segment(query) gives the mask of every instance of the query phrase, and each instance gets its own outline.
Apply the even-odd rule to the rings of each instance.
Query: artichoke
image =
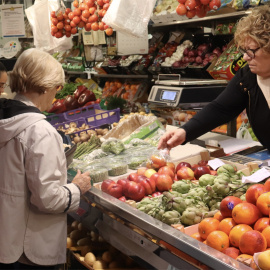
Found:
[[[182,194],[188,193],[191,188],[192,184],[193,183],[189,180],[179,180],[181,181],[176,181],[172,186],[172,190],[178,192]]]
[[[152,208],[148,213],[148,215],[149,215],[159,220],[162,220],[162,217],[165,212],[165,210],[161,207],[162,208],[154,207],[156,208]]]
[[[236,167],[233,165],[227,164],[226,164],[222,165],[222,166],[218,168],[217,173],[218,175],[222,173],[229,173],[227,174],[231,175],[235,174],[236,170]]]
[[[175,210],[180,213],[181,213],[185,210],[186,206],[185,202],[183,197],[177,197],[173,198],[165,207],[166,212],[167,211],[171,210]]]
[[[206,174],[202,175],[199,179],[199,185],[203,187],[203,186],[212,185],[213,185],[215,177],[215,176],[209,174]]]
[[[193,225],[198,223],[202,220],[203,214],[204,214],[202,210],[195,207],[188,207],[183,213],[180,220],[182,221],[180,222],[186,225]]]
[[[180,219],[181,217],[180,213],[174,210],[170,211],[168,211],[163,214],[162,217],[161,221],[169,225],[174,224],[180,223]]]
[[[229,179],[224,178],[226,177],[220,178],[217,177],[214,182],[214,185],[212,187],[216,194],[220,196],[224,196],[229,193],[230,189],[229,185],[230,179],[228,178]]]

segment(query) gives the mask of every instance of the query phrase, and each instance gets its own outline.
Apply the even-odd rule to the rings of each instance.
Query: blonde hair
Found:
[[[61,85],[64,85],[64,81],[65,77],[64,72],[60,63],[48,53],[34,48],[30,48],[32,49],[28,49],[21,54],[17,60],[13,69],[9,74],[9,84],[12,92],[21,93],[32,92],[41,93],[39,94],[45,93],[45,91],[49,90]]]
[[[247,38],[253,39],[258,45],[260,47],[266,52],[270,53],[270,6],[265,5],[252,9],[252,13],[247,16],[240,19],[237,25],[236,31],[234,37],[235,41],[237,45],[243,47]]]

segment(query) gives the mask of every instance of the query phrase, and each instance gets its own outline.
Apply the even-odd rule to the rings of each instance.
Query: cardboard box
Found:
[[[215,67],[221,59],[226,58],[227,60],[229,53],[228,55],[228,50],[230,50],[230,47],[234,45],[234,40],[233,40],[228,44],[227,48],[229,48],[223,52],[220,56],[219,58],[212,62],[212,64],[208,67],[207,71],[214,79],[221,80],[230,80],[234,77],[236,73],[239,69],[244,67],[247,63],[243,58],[243,55],[233,60],[232,61],[226,68],[222,68],[218,70],[215,70]]]

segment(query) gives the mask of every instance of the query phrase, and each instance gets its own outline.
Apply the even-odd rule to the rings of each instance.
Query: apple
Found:
[[[172,162],[167,162],[166,166],[170,167],[175,174],[175,164]]]
[[[198,162],[198,165],[201,166],[206,166],[208,163],[208,161],[204,160],[202,160]]]
[[[215,176],[216,174],[217,176],[217,171],[215,170],[210,170],[210,174]]]
[[[145,195],[145,189],[140,183],[132,182],[134,181],[129,181],[126,185],[126,190],[124,195],[129,198],[135,201],[139,201],[143,199]]]
[[[199,166],[198,164],[195,164],[191,166],[191,168],[194,172]]]
[[[194,175],[197,180],[203,175],[205,174],[209,174],[211,173],[209,168],[206,166],[200,166],[196,168],[194,172]]]
[[[152,197],[157,197],[163,194],[161,192],[157,191],[158,192],[154,192],[152,195]]]
[[[155,190],[156,189],[152,189],[152,184],[151,186],[150,182],[148,178],[142,179],[144,178],[139,178],[137,183],[140,183],[145,189],[145,195],[151,195]]]
[[[107,179],[103,181],[101,185],[101,190],[104,192],[108,193],[108,188],[111,184],[115,184],[115,182],[114,181],[110,179]]]
[[[135,181],[136,183],[138,176],[138,174],[136,173],[133,173],[129,174],[130,175],[126,178],[130,181]]]
[[[146,167],[141,167],[137,169],[137,174],[140,175],[144,175],[147,169],[148,171],[148,168]]]
[[[127,197],[123,196],[118,199],[124,202],[126,202],[126,198]]]
[[[160,175],[159,175],[156,181],[156,186],[159,191],[166,191],[170,190],[173,183],[173,181],[171,177],[168,175],[162,174]]]
[[[112,184],[108,186],[108,194],[116,198],[119,198],[123,196],[123,189],[122,185],[115,183],[116,184]]]
[[[166,165],[166,160],[162,157],[158,155],[154,155],[156,154],[152,155],[150,159],[151,159],[152,167],[152,168],[157,169],[158,169]]]
[[[180,180],[184,179],[186,180],[190,180],[194,179],[194,173],[192,169],[188,167],[186,167],[184,166],[180,168],[177,172],[177,179]]]
[[[157,172],[153,169],[147,169],[144,174],[147,178],[149,178],[154,174]]]
[[[191,164],[187,162],[180,162],[176,167],[175,171],[177,172],[181,167],[187,167],[191,168]]]
[[[164,166],[162,167],[158,170],[158,174],[164,174],[169,175],[173,180],[175,175],[174,173],[170,167],[168,166]]]

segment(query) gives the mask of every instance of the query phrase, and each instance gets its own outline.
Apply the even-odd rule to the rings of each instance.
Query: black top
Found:
[[[263,146],[270,150],[270,110],[267,102],[257,82],[257,76],[251,72],[248,66],[246,66],[239,70],[235,76],[229,83],[225,90],[212,102],[209,104],[185,124],[183,128],[186,132],[186,142],[193,140],[219,126],[227,123],[236,117],[245,109],[247,113],[251,126],[255,135]]]

